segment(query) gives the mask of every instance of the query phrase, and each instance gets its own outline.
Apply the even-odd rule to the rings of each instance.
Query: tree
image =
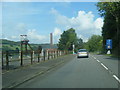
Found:
[[[98,35],[93,35],[89,38],[88,42],[87,42],[84,44],[86,49],[87,49],[91,52],[99,51],[100,53],[102,50],[102,36]]]
[[[120,49],[120,2],[100,2],[97,4],[98,10],[100,13],[100,15],[104,17],[104,24],[102,29],[103,41],[103,45],[105,46],[106,39],[112,39],[113,41],[113,47],[112,52],[113,50],[116,54],[118,51],[119,50],[120,51],[119,47]]]
[[[83,41],[80,37],[78,40],[77,38],[77,43],[75,47],[76,47],[75,51],[77,51],[79,49],[83,48]]]
[[[100,2],[97,4],[98,10],[99,11],[101,16],[108,16],[106,15],[111,14],[115,19],[117,31],[117,35],[118,37],[119,33],[120,28],[119,30],[120,20],[120,2]]]
[[[59,39],[58,48],[58,49],[63,50],[72,50],[73,48],[72,46],[74,43],[75,47],[76,48],[80,47],[79,44],[82,43],[82,39],[78,39],[77,36],[76,32],[75,34],[75,29],[71,28],[65,31],[61,34],[61,38]],[[75,50],[76,50],[76,49],[75,48]]]

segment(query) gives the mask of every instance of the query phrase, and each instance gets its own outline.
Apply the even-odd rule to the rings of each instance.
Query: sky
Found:
[[[28,36],[28,38],[30,41],[30,43],[40,44],[43,43],[49,43],[50,41],[50,33],[53,33],[53,41],[55,44],[58,43],[60,36],[63,32],[64,31],[69,29],[70,28],[74,28],[76,31],[78,38],[82,38],[85,43],[93,34],[100,35],[101,35],[102,28],[103,24],[103,20],[98,13],[96,5],[94,5],[98,2],[3,2],[2,5],[2,33],[1,38],[15,41],[19,41],[20,39],[20,35],[24,34]]]

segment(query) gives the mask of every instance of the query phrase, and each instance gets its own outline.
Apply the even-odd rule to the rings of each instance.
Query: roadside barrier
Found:
[[[2,69],[8,70],[11,69],[20,68],[18,67],[29,65],[35,63],[39,63],[39,62],[48,60],[56,58],[63,55],[69,54],[69,52],[64,50],[64,51],[59,50],[55,49],[45,49],[47,50],[38,51],[40,50],[35,51],[31,50],[27,51],[11,51],[1,52],[2,54],[2,61],[1,59],[2,65]]]

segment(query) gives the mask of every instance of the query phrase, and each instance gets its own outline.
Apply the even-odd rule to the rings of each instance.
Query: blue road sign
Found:
[[[112,40],[111,39],[107,39],[106,42],[106,49],[112,49]]]

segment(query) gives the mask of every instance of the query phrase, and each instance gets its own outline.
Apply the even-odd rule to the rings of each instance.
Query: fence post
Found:
[[[45,62],[45,58],[46,54],[45,56],[46,53],[44,49],[43,54],[44,60]]]
[[[56,50],[54,51],[55,57],[56,59]]]
[[[50,50],[50,60],[52,56],[51,51]]]
[[[55,53],[56,59],[57,57],[57,51],[56,49]]]
[[[31,65],[33,62],[33,51],[31,51]]]
[[[35,61],[34,56],[35,56],[35,52],[33,50],[33,61]]]
[[[9,54],[7,50],[6,53],[6,69],[9,69],[9,55],[8,57]]]
[[[49,59],[49,50],[48,52],[48,61]]]
[[[19,65],[23,66],[23,51],[19,52],[22,54],[20,54],[21,60],[21,64]]]
[[[52,50],[51,53],[51,60],[53,58],[52,55]]]
[[[56,55],[55,51],[54,50],[54,58],[56,58],[55,54]]]
[[[58,51],[58,57],[59,55],[59,49]]]
[[[66,54],[67,56],[67,52],[66,50]]]
[[[61,57],[61,51],[59,52],[60,54]]]
[[[40,52],[38,50],[38,63],[40,60]]]
[[[54,58],[54,51],[52,51],[52,58]]]
[[[3,55],[4,55],[2,51],[2,69],[4,65],[3,59]]]
[[[54,54],[54,50],[53,53],[53,58],[55,58]]]
[[[58,57],[58,49],[56,52],[56,57]]]
[[[60,57],[61,55],[61,50],[60,52]]]

